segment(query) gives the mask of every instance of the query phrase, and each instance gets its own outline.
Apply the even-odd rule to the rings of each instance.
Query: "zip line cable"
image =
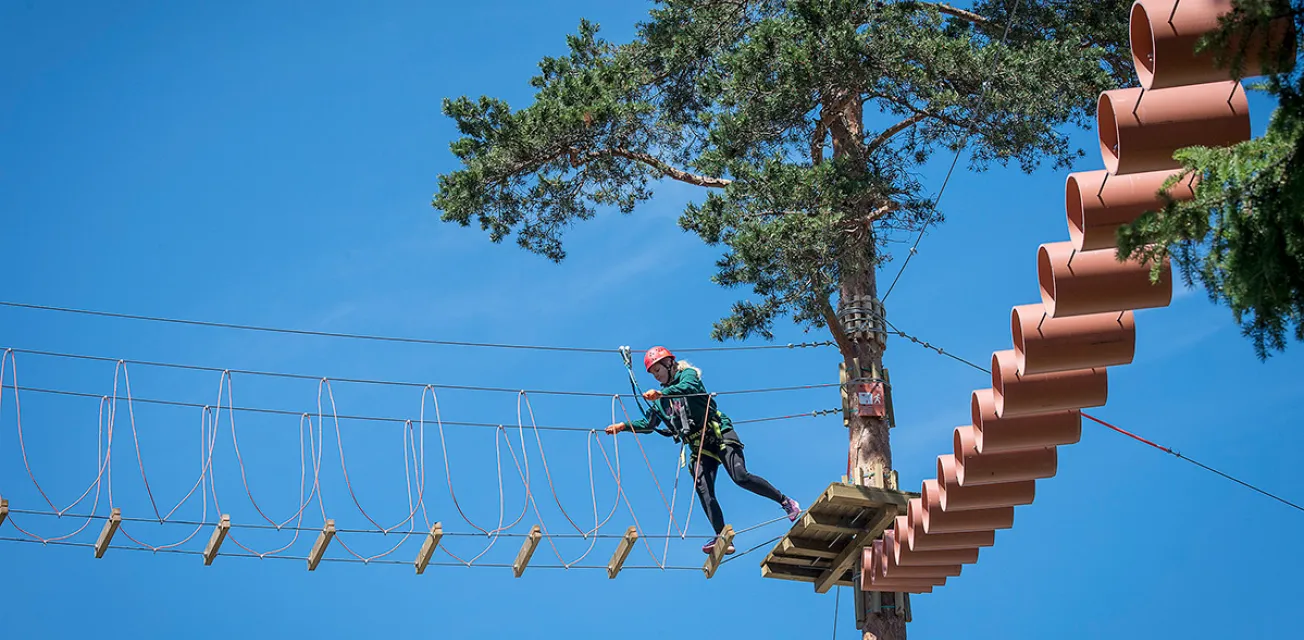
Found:
[[[131,314],[46,305],[0,301],[0,307],[56,312],[101,317],[193,326],[283,334],[427,345],[547,351],[571,353],[609,354],[619,351],[612,348],[598,348],[512,344],[445,340],[285,328]],[[687,353],[723,352],[770,350],[834,346],[832,341],[792,343],[778,345],[759,345],[679,348],[675,351]]]

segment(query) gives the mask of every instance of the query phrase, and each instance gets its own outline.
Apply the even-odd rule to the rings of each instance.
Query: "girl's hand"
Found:
[[[615,423],[605,428],[605,432],[610,435],[614,435],[626,430],[627,426],[623,423]]]
[[[648,401],[656,401],[661,398],[663,394],[658,390],[653,389],[646,391],[642,394],[644,399]]]

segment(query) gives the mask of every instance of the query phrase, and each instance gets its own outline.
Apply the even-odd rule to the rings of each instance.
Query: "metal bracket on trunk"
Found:
[[[866,296],[854,296],[839,301],[838,318],[844,332],[851,341],[864,343],[877,342],[881,348],[886,348],[887,332],[884,306],[879,300]]]

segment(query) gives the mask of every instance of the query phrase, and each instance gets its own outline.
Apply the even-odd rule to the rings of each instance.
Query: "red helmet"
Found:
[[[644,361],[645,369],[650,372],[652,365],[665,358],[673,358],[674,356],[669,350],[661,346],[654,346],[645,353]]]

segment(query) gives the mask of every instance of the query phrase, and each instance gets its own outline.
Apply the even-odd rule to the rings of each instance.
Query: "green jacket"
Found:
[[[672,422],[666,425],[671,431],[680,432],[688,431],[690,446],[695,454],[701,441],[702,425],[708,424],[707,444],[704,453],[713,455],[719,452],[721,435],[733,430],[731,419],[717,409],[716,399],[708,394],[697,371],[690,367],[678,371],[661,389],[663,395],[645,418],[626,423],[635,433],[651,433],[656,427],[665,423],[663,415]],[[690,424],[686,428],[681,422],[681,414],[686,414]],[[708,404],[710,416],[707,421]]]

